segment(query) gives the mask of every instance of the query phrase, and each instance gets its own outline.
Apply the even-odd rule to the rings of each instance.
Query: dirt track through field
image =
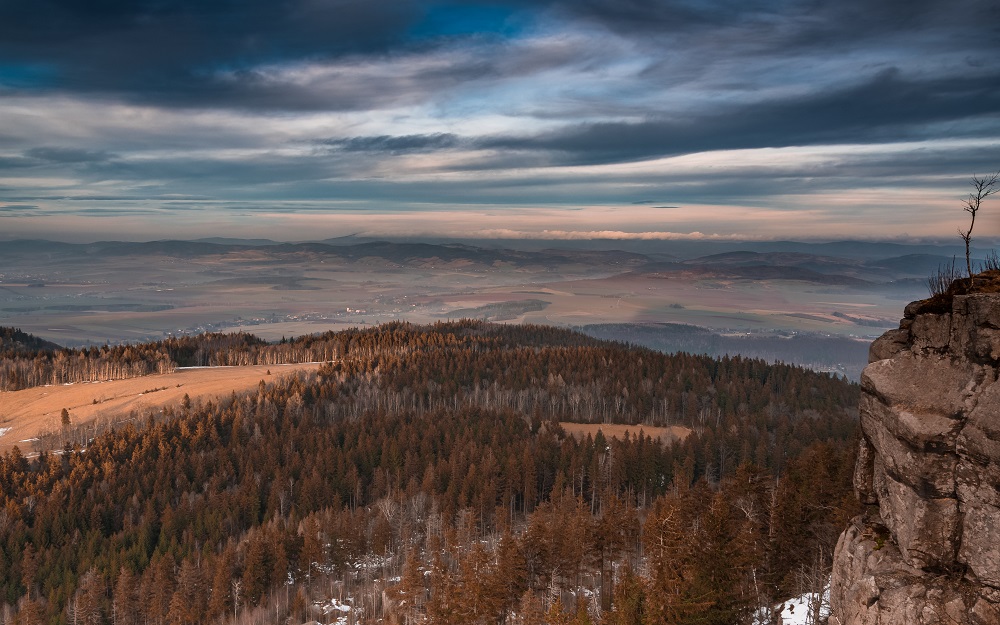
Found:
[[[67,385],[38,387],[12,392],[0,392],[0,453],[8,451],[17,444],[24,451],[30,450],[33,440],[43,433],[58,431],[61,427],[61,412],[64,407],[69,411],[72,424],[77,425],[88,423],[101,416],[111,416],[178,403],[186,393],[192,400],[200,398],[204,401],[255,388],[261,380],[270,382],[287,373],[316,370],[320,363],[305,364],[181,369],[172,374],[146,376],[132,379]]]

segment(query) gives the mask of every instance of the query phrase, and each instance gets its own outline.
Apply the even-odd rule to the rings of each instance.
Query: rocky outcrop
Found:
[[[915,302],[907,307],[899,329],[888,332],[871,344],[870,363],[862,374],[861,435],[854,487],[866,509],[840,537],[834,559],[830,625],[919,625],[969,623],[976,625],[1000,625],[1000,330],[1000,295],[994,294],[955,295],[949,309],[938,301]]]

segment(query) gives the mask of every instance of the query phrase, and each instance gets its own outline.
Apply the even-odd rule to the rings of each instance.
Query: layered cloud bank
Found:
[[[968,0],[951,3],[848,0],[826,8],[804,0],[775,3],[621,1],[452,3],[291,0],[284,2],[113,2],[87,5],[55,1],[0,6],[0,236],[137,237],[230,233],[291,238],[446,231],[459,236],[488,236],[498,230],[559,239],[621,232],[622,237],[949,236],[961,221],[960,202],[969,176],[1000,167],[1000,52],[996,3]],[[983,222],[983,235],[1000,236],[1000,219]]]

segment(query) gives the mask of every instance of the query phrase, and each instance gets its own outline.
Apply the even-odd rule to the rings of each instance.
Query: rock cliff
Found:
[[[1000,321],[1000,294],[970,294],[909,304],[899,328],[888,332],[871,344],[870,363],[862,375],[861,423],[862,431],[854,487],[866,509],[841,536],[834,556],[830,625],[918,625],[966,623],[977,625],[1000,625]]]

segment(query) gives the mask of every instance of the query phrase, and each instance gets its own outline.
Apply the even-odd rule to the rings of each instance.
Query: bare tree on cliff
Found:
[[[1000,178],[1000,170],[992,175],[981,177],[974,175],[971,182],[974,190],[965,200],[963,209],[971,215],[970,226],[965,230],[959,229],[959,233],[964,242],[970,290],[973,285],[973,274],[971,264],[971,235],[977,214],[981,206],[982,201],[997,191],[997,183]]]

